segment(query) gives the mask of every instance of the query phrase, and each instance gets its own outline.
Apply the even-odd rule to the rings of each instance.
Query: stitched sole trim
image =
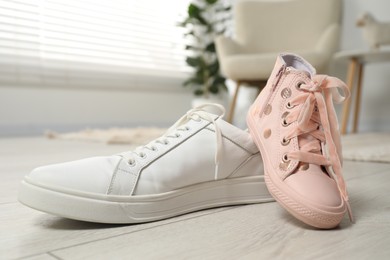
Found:
[[[199,210],[216,207],[244,204],[260,203],[274,201],[266,187],[263,176],[250,176],[252,177],[235,178],[202,183],[194,185],[170,192],[159,194],[135,196],[106,196],[103,200],[101,195],[94,198],[90,196],[81,196],[78,194],[67,193],[39,185],[35,184],[27,179],[22,181],[18,198],[20,202],[32,208],[45,212],[67,218],[93,222],[118,224],[131,223],[139,223],[159,220],[168,218]]]
[[[291,214],[298,219],[307,224],[319,228],[324,229],[328,229],[336,227],[341,221],[345,213],[345,209],[339,213],[332,213],[322,212],[320,213],[294,200],[289,196],[282,192],[275,186],[268,176],[265,177],[267,187],[275,199]]]

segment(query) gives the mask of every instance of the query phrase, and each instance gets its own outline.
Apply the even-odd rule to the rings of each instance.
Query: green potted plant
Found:
[[[187,80],[183,82],[183,86],[189,87],[193,88],[194,93],[196,97],[193,102],[193,107],[202,103],[212,102],[223,103],[227,88],[225,83],[226,79],[221,74],[214,41],[216,36],[225,32],[227,24],[231,18],[230,11],[231,7],[226,5],[223,0],[194,0],[189,5],[187,15],[181,24],[186,30],[185,36],[187,40],[186,50],[189,52],[185,62],[192,68],[193,73]]]

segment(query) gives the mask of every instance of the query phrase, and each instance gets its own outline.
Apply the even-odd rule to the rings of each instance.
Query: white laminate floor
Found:
[[[276,203],[271,203],[243,206],[227,207],[201,211],[162,221],[144,224],[130,225],[106,225],[69,220],[39,212],[21,205],[17,200],[18,184],[25,174],[36,166],[93,156],[117,153],[129,149],[125,146],[54,140],[49,140],[42,138],[9,138],[0,140],[0,259],[188,259],[373,259],[390,259],[390,164],[378,163],[345,162],[344,173],[350,192],[351,202],[357,224],[350,224],[346,216],[338,229],[326,231],[312,229],[302,224],[289,215]]]

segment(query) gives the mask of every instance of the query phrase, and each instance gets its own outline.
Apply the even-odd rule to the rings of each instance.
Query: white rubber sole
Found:
[[[159,220],[168,218],[199,210],[223,206],[258,203],[274,201],[266,187],[263,176],[251,176],[253,177],[236,178],[202,183],[165,193],[149,195],[129,196],[98,195],[89,193],[82,193],[50,187],[34,182],[27,177],[22,181],[19,192],[19,201],[29,207],[45,212],[67,218],[78,220],[93,222],[118,224],[131,223],[139,223]]]

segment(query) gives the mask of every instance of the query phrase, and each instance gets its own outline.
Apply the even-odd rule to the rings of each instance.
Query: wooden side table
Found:
[[[354,110],[353,119],[352,133],[356,133],[358,130],[358,126],[360,109],[362,90],[362,85],[364,70],[364,66],[369,63],[390,62],[390,50],[384,51],[372,51],[343,51],[339,52],[334,55],[334,59],[337,61],[347,61],[349,65],[346,82],[352,96],[345,102],[342,113],[341,130],[341,134],[346,134],[351,107],[352,98],[354,98],[355,106]]]

